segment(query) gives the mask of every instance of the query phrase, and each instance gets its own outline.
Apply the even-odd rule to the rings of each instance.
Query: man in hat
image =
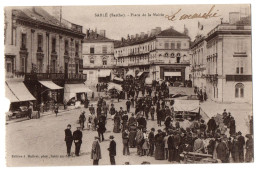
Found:
[[[129,131],[127,129],[123,129],[125,130],[122,132],[123,148],[123,155],[130,155],[129,148]]]
[[[84,122],[86,121],[85,112],[84,110],[79,117],[79,121],[80,125],[82,127],[82,131],[84,128]]]
[[[81,127],[77,127],[77,130],[73,132],[73,138],[75,145],[75,155],[78,156],[79,156],[80,149],[82,142],[82,132],[80,131]]]
[[[91,107],[90,105],[89,110],[91,114],[95,114],[95,107],[94,109],[93,104],[91,104]]]
[[[155,145],[154,141],[155,143],[154,136],[155,138],[154,134],[155,130],[154,128],[151,128],[151,130],[148,136],[149,141],[150,145],[149,150],[149,155],[152,156],[153,156],[154,150],[154,143]]]
[[[100,138],[100,142],[104,141],[104,134],[106,130],[105,124],[105,120],[104,122],[102,118],[100,118],[97,127],[98,125],[97,133],[98,131],[98,135]]]
[[[126,101],[127,112],[128,112],[129,114],[130,110],[131,103],[129,99]]]
[[[71,126],[69,123],[67,126],[67,129],[65,129],[65,137],[64,141],[66,142],[67,151],[67,155],[70,156],[72,143],[73,142],[73,138],[71,130]]]
[[[242,133],[240,131],[237,133],[238,137],[237,135],[238,145],[238,150],[239,158],[239,162],[244,162],[244,153],[245,139],[243,135],[242,137]]]
[[[95,140],[93,141],[91,155],[91,159],[93,159],[93,165],[97,165],[99,164],[99,160],[102,158],[101,155],[101,150],[99,142],[99,137],[95,136]]]
[[[140,126],[139,128],[138,126],[137,130],[136,139],[137,149],[137,153],[140,157],[142,154],[142,146],[144,142],[142,141],[144,141],[144,137],[143,133]]]
[[[111,165],[116,165],[115,159],[116,153],[116,142],[114,141],[114,137],[112,134],[109,138],[110,140],[110,144],[108,149],[109,153],[109,154]]]

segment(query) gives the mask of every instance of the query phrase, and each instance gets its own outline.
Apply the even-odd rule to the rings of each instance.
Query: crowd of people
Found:
[[[139,156],[150,156],[157,160],[168,160],[169,162],[180,163],[183,159],[183,154],[191,152],[196,153],[207,154],[211,156],[214,162],[220,162],[224,163],[233,162],[253,162],[253,131],[244,135],[240,131],[236,131],[236,124],[233,116],[225,110],[220,116],[211,117],[207,122],[198,114],[195,118],[189,117],[177,121],[174,109],[174,101],[166,102],[169,95],[169,89],[165,82],[159,83],[155,83],[150,87],[142,87],[143,84],[135,85],[134,81],[129,83],[123,89],[127,96],[125,106],[121,106],[117,111],[113,99],[109,105],[106,100],[101,97],[98,99],[96,109],[92,103],[88,110],[90,113],[88,117],[85,116],[84,110],[79,118],[80,127],[73,133],[69,132],[70,126],[65,130],[65,139],[67,146],[67,153],[69,157],[72,142],[74,139],[76,151],[75,152],[76,156],[79,155],[80,145],[82,142],[82,134],[81,130],[85,128],[84,124],[86,121],[88,130],[97,131],[97,135],[94,142],[93,141],[91,156],[93,160],[93,165],[97,165],[101,155],[100,143],[105,140],[104,135],[106,131],[106,125],[108,120],[113,120],[113,129],[110,129],[113,133],[122,135],[123,155],[130,156],[129,148],[136,148],[136,154]],[[112,165],[116,164],[115,160],[116,152],[116,143],[112,134],[109,138],[111,142],[108,149],[110,157],[110,161]],[[149,128],[147,124],[157,121],[157,126]],[[140,91],[143,96],[138,96]]]

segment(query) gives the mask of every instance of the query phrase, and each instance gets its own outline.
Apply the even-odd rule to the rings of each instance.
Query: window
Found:
[[[165,42],[165,49],[169,49],[169,43],[167,42]]]
[[[42,34],[38,34],[38,40],[37,41],[38,47],[37,51],[42,51],[43,45],[43,35]]]
[[[171,57],[174,58],[174,53],[171,53]]]
[[[92,56],[90,59],[90,63],[93,64],[94,64],[94,58]]]
[[[240,74],[243,74],[243,67],[240,67]]]
[[[244,85],[241,83],[237,83],[235,86],[235,98],[243,98],[244,96]]]
[[[177,57],[177,63],[180,63],[180,57]]]
[[[181,43],[179,42],[177,42],[177,49],[181,49]]]
[[[65,47],[65,55],[68,55],[69,48],[69,44],[68,40],[65,40],[65,45],[64,43]]]
[[[20,63],[21,65],[21,72],[24,72],[25,74],[26,69],[25,71],[26,65],[26,61],[25,57],[21,57]]]
[[[104,57],[102,61],[103,65],[107,65],[107,59],[105,58]]]
[[[52,60],[51,63],[51,73],[56,73],[56,60]]]
[[[25,33],[22,33],[22,37],[21,46],[22,49],[26,49],[26,38],[27,38]]]
[[[94,51],[94,47],[90,47],[90,53],[92,54],[96,53]]]
[[[6,62],[6,72],[8,73],[12,73],[12,63],[10,62]]]
[[[79,45],[77,41],[75,44],[75,56],[79,56]]]
[[[165,53],[165,57],[168,57],[168,53]]]
[[[175,43],[173,41],[171,44],[171,49],[175,49]]]
[[[16,47],[16,28],[13,28],[12,35],[12,45],[15,45]]]
[[[107,46],[103,46],[102,48],[102,52],[103,54],[107,54]]]
[[[52,53],[55,53],[56,51],[56,38],[52,38]]]

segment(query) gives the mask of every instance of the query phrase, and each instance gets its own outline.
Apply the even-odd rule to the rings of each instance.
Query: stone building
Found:
[[[207,36],[203,37],[199,40],[195,41],[191,48],[193,52],[192,57],[192,71],[194,84],[205,89],[210,99],[220,102],[243,102],[252,103],[252,67],[251,44],[251,22],[249,16],[242,18],[236,16],[240,13],[236,14],[232,13],[229,23],[222,23],[218,25],[207,34]],[[206,80],[206,86],[205,83],[205,78]]]
[[[82,51],[83,59],[83,73],[87,75],[87,79],[86,84],[93,86],[100,82],[106,82],[110,81],[113,76],[113,69],[115,68],[114,53],[114,41],[106,37],[106,33],[105,30],[100,30],[100,33],[97,33],[97,30],[93,31],[94,30],[87,30],[86,36],[84,40],[83,41],[83,53]]]
[[[122,38],[121,41],[116,42],[115,49],[115,57],[117,60],[117,67],[121,68],[121,74],[125,75],[130,72],[133,72],[134,76],[140,76],[144,74],[154,80],[163,79],[172,82],[176,82],[176,81],[184,83],[185,80],[189,80],[190,72],[189,53],[190,39],[187,34],[178,32],[171,27],[168,29],[161,31],[161,27],[157,27],[157,28],[146,34],[142,31],[140,35],[139,34],[128,36],[127,39]]]
[[[82,31],[82,26],[74,24],[62,18],[57,18],[51,15],[42,8],[38,7],[9,8],[5,8],[5,61],[7,84],[14,79],[20,78],[22,83],[24,83],[32,94],[37,99],[37,104],[46,100],[49,96],[54,98],[54,100],[61,102],[63,101],[63,95],[65,84],[72,83],[82,83],[86,80],[82,72],[83,65],[82,54],[82,41],[85,35]],[[14,93],[15,95],[19,95],[19,93]]]

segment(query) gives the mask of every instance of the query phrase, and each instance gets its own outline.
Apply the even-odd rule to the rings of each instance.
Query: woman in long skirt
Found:
[[[114,127],[113,132],[116,133],[120,133],[120,126],[121,124],[120,123],[121,119],[119,114],[117,112],[114,117]]]
[[[157,135],[156,133],[155,140],[155,159],[158,160],[164,160],[164,146],[163,139],[164,141],[164,136],[161,130],[159,128],[158,133]]]
[[[135,139],[137,131],[136,132],[137,129],[135,125],[133,123],[129,128],[129,144],[130,148],[134,148],[136,146],[136,142]]]

